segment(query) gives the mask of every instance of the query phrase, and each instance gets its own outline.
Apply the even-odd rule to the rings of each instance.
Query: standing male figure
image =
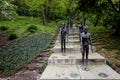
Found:
[[[61,29],[61,51],[65,53],[66,49],[66,30],[65,25],[64,23]]]
[[[82,23],[79,23],[78,27],[79,31],[79,38],[80,38],[82,31],[83,33],[83,28]]]
[[[89,47],[89,43],[91,45],[91,49],[93,53],[92,46],[91,36],[90,33],[88,31],[88,26],[86,26],[85,25],[84,30],[81,34],[81,38],[80,36],[81,40],[80,41],[82,53],[82,66],[83,64],[82,69],[84,70],[88,70],[86,71],[90,70],[88,68],[88,61]],[[86,59],[85,61],[84,59],[86,53]],[[85,66],[84,62],[84,60],[86,64]]]
[[[83,32],[83,28],[81,22],[78,26],[80,34]]]

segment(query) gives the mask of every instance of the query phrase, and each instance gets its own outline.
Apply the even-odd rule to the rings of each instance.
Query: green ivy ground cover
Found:
[[[36,34],[30,35],[26,37],[20,38],[10,43],[9,43],[1,48],[0,49],[0,72],[4,73],[3,74],[7,76],[12,74],[21,68],[27,63],[28,63],[32,60],[38,55],[46,48],[48,47],[50,43],[53,36],[54,35],[52,35],[45,33],[41,34],[37,33]]]

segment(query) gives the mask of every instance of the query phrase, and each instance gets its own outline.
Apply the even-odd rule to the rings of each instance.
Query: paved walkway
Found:
[[[49,57],[48,61],[48,65],[42,75],[40,80],[72,80],[89,79],[120,79],[120,74],[119,74],[116,72],[110,67],[106,64],[106,59],[102,56],[99,54],[95,52],[96,53],[91,53],[91,51],[89,51],[89,71],[82,70],[81,66],[82,58],[81,60],[82,56],[80,51],[79,38],[78,32],[77,28],[74,27],[74,28],[70,30],[69,40],[66,45],[67,49],[66,48],[66,53],[61,53],[59,37],[59,34],[55,44],[54,48],[52,50],[55,52]]]

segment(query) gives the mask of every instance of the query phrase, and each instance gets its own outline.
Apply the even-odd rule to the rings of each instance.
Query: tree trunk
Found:
[[[116,35],[120,35],[120,25],[119,27],[120,23],[120,17],[117,21],[117,27],[115,33]],[[119,7],[118,14],[120,14],[120,0],[119,1]]]
[[[95,22],[94,27],[96,27],[99,21],[99,15],[97,15],[96,18],[97,18]]]
[[[87,20],[86,16],[86,13],[83,13],[83,26],[87,25],[86,24],[86,18]]]
[[[43,12],[43,25],[46,25],[46,20],[45,9]]]
[[[120,26],[120,21],[118,19],[117,21],[117,26],[115,30],[115,33],[113,33],[117,36],[120,35],[120,29],[119,24]]]
[[[83,24],[84,27],[86,24],[86,17],[84,17]]]
[[[43,25],[47,25],[47,4],[46,0],[45,1],[45,2],[43,6]]]
[[[119,34],[120,36],[120,28],[118,27],[117,27],[114,34],[118,36]]]
[[[48,9],[47,14],[47,20],[49,23],[50,15],[50,4],[51,0],[48,0],[47,9],[48,7],[47,11]]]

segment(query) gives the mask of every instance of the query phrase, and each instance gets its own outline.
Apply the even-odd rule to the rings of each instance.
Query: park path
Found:
[[[95,53],[91,53],[91,51],[89,51],[89,71],[82,70],[81,60],[82,56],[80,51],[79,38],[79,33],[77,28],[76,27],[72,27],[74,28],[70,29],[69,36],[69,40],[66,45],[67,49],[66,48],[66,53],[61,53],[59,37],[59,33],[57,39],[58,40],[56,40],[54,48],[52,50],[54,53],[49,57],[48,61],[48,65],[41,76],[41,79],[39,80],[72,80],[89,79],[120,79],[120,74],[119,74],[116,72],[110,67],[106,64],[106,59],[102,56],[96,52]]]

